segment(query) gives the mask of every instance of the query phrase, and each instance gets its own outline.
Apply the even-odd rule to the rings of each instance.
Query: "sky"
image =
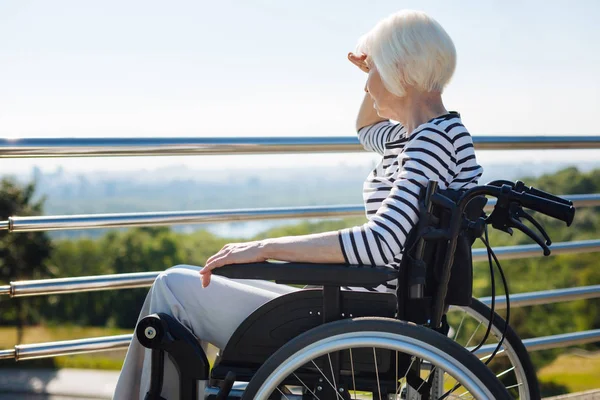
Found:
[[[359,37],[388,15],[403,8],[423,10],[440,22],[454,40],[458,55],[457,70],[443,97],[448,109],[459,111],[472,135],[600,135],[597,123],[600,101],[600,0],[557,1],[489,1],[475,0],[387,1],[321,0],[279,1],[275,0],[159,1],[0,0],[0,137],[192,137],[253,136],[354,136],[354,120],[364,93],[365,75],[347,61],[346,54],[353,50]],[[266,156],[225,157],[145,158],[32,160],[0,159],[0,174],[27,169],[36,164],[48,170],[61,164],[68,170],[153,168],[171,164],[184,164],[194,167],[314,163],[321,164],[365,160],[366,155],[322,155]],[[568,152],[539,151],[534,154],[542,161],[562,158],[599,159],[597,151]],[[485,153],[479,157],[510,158],[509,152]]]

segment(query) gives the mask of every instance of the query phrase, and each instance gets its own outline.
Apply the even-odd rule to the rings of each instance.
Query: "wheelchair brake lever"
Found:
[[[552,242],[549,236],[540,223],[536,220],[529,214],[521,208],[519,207],[520,208],[516,210],[515,216],[519,218],[524,218],[534,225],[538,231],[542,234],[545,240],[546,245],[551,246]]]
[[[485,218],[485,224],[492,224],[493,228],[507,233],[512,236],[513,232],[512,227],[508,226],[507,221],[509,217],[508,209],[505,207],[497,207],[492,211],[492,213]]]
[[[511,225],[524,233],[536,242],[543,250],[544,256],[547,256],[551,254],[551,252],[549,248],[539,236],[535,234],[532,230],[522,223],[518,218],[511,215],[509,218]]]

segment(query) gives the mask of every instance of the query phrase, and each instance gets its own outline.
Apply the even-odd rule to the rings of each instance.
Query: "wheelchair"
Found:
[[[419,222],[408,237],[400,269],[354,265],[294,263],[259,263],[230,265],[219,268],[214,273],[231,278],[272,280],[278,283],[317,286],[280,296],[258,308],[238,327],[211,367],[197,339],[190,330],[167,314],[154,314],[141,319],[136,328],[136,336],[143,346],[152,349],[151,383],[146,400],[164,400],[161,395],[165,352],[174,363],[179,373],[180,399],[424,399],[466,398],[489,399],[540,398],[535,373],[523,344],[503,319],[482,303],[472,298],[472,270],[471,247],[475,239],[483,235],[487,225],[511,233],[513,228],[523,231],[542,247],[548,256],[550,240],[537,221],[522,209],[527,208],[571,224],[576,212],[571,202],[519,182],[495,181],[463,191],[439,190],[434,180],[421,192]],[[470,345],[475,333],[464,346],[454,341],[464,325],[465,317],[451,329],[447,315],[457,309],[488,328],[479,346]],[[375,287],[394,280],[398,282],[396,292],[348,291],[341,287]],[[493,210],[488,216],[483,210],[487,200],[485,196],[498,198]],[[504,358],[501,364],[506,370],[499,372],[489,367],[489,360]],[[520,220],[527,219],[542,232],[545,242]],[[203,394],[198,393],[198,380],[209,381]],[[492,335],[499,341],[493,345],[483,343]],[[503,383],[508,372],[512,373],[512,383]]]

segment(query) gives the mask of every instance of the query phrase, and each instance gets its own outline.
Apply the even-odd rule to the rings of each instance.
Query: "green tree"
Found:
[[[38,279],[52,275],[52,271],[47,261],[52,251],[51,241],[45,233],[39,232],[10,233],[6,231],[0,231],[0,280],[7,282],[14,280]],[[42,214],[43,210],[44,198],[34,201],[35,183],[20,185],[14,179],[4,178],[0,184],[0,220],[6,221],[11,216],[30,216]],[[18,297],[17,299],[11,300],[13,307],[6,308],[14,310],[13,314],[7,312],[3,319],[8,323],[12,316],[12,323],[17,323],[18,343],[22,341],[23,328],[27,315],[27,303]]]
[[[178,236],[168,228],[164,227],[156,228],[142,228],[130,230],[122,234],[110,233],[101,241],[102,245],[108,256],[108,263],[116,274],[133,272],[162,271],[172,266],[186,262],[182,248],[179,243]],[[120,327],[132,328],[135,326],[140,309],[148,292],[148,288],[135,289],[114,291],[110,297],[111,301],[110,308],[117,311],[110,323]]]

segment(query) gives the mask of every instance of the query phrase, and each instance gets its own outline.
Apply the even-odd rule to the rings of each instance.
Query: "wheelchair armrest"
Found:
[[[389,267],[377,267],[340,264],[310,263],[289,263],[259,262],[261,263],[231,264],[215,269],[212,273],[235,279],[252,279],[269,280],[284,284],[297,284],[331,286],[347,286],[374,287],[391,280],[397,278],[397,271]]]

